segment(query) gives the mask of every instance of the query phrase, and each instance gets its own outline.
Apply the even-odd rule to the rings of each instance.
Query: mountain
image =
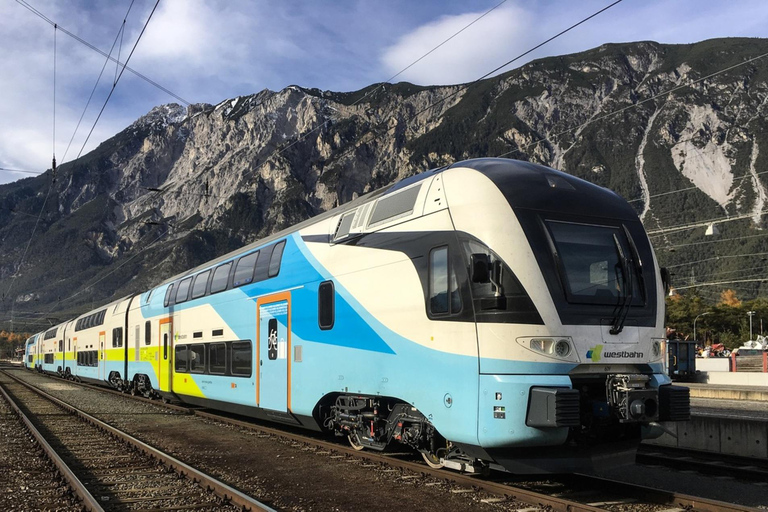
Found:
[[[650,42],[605,45],[582,53],[538,60],[507,73],[467,86],[416,86],[408,83],[375,84],[356,92],[340,93],[294,86],[226,100],[217,105],[197,104],[184,108],[175,104],[159,106],[82,158],[60,166],[54,182],[50,173],[0,186],[0,323],[13,317],[31,330],[49,325],[43,318],[62,319],[128,293],[146,289],[168,277],[401,178],[465,158],[502,155],[552,166],[618,192],[633,203],[650,233],[669,227],[701,222],[704,226],[652,235],[660,262],[671,267],[679,287],[713,281],[736,281],[765,275],[765,262],[743,254],[768,253],[768,232],[764,231],[768,175],[768,133],[764,116],[768,95],[768,59],[748,60],[768,51],[768,39],[716,39],[688,45],[668,45]],[[768,286],[758,281],[697,288],[706,297],[716,298],[722,288],[735,287],[742,299],[766,294]],[[705,237],[706,219],[744,217],[716,225],[720,235]],[[41,207],[44,213],[27,249]]]

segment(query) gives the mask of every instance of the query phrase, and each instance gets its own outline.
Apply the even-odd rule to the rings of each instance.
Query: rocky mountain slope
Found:
[[[666,45],[650,42],[607,45],[582,53],[540,60],[471,86],[421,87],[408,84],[377,84],[356,92],[338,93],[292,86],[278,92],[266,90],[250,96],[225,100],[217,105],[198,104],[185,108],[172,104],[156,108],[79,160],[60,166],[54,183],[50,173],[0,186],[0,323],[8,320],[12,308],[17,322],[48,324],[41,318],[62,318],[133,291],[142,290],[174,274],[408,175],[466,158],[499,155],[546,164],[615,190],[634,204],[649,231],[729,216],[743,219],[720,224],[718,237],[704,237],[705,227],[652,235],[661,262],[672,267],[679,285],[746,278],[766,270],[760,259],[731,256],[768,252],[768,232],[764,232],[768,174],[768,134],[764,115],[768,94],[768,58],[746,63],[752,57],[768,52],[768,39],[719,39],[688,45]],[[768,286],[757,283],[732,284],[745,299],[767,292]],[[43,204],[45,210],[22,264],[18,265]],[[724,286],[699,288],[703,294],[717,294]],[[726,73],[708,76],[740,63]],[[698,266],[686,263],[709,259]]]

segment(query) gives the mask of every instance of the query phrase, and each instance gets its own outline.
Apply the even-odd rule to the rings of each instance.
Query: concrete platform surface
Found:
[[[685,386],[689,388],[691,398],[710,398],[732,400],[742,400],[768,402],[768,386],[745,386],[714,384],[696,383],[674,382],[674,385]]]

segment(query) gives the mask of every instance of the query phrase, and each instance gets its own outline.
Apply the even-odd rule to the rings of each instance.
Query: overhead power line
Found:
[[[524,146],[523,150],[526,151],[530,148],[546,141],[551,141],[558,136],[578,131],[590,124],[615,116],[661,97],[665,96],[684,88],[691,87],[706,80],[743,66],[768,56],[768,52],[762,54],[730,66],[690,82],[676,86],[627,106],[620,108],[608,113],[594,117],[575,127],[551,134]],[[516,152],[522,153],[524,152],[517,148],[497,156],[504,157]]]
[[[46,171],[36,171],[26,170],[16,169],[6,168],[0,167],[0,171],[8,172],[21,173],[37,175],[43,174]]]
[[[148,25],[156,9],[159,4],[160,0],[157,0],[145,23],[124,64],[123,64],[119,74],[115,80],[109,93],[93,125],[76,158],[79,158],[84,150],[86,145],[111,97],[130,60]]]
[[[694,190],[702,190],[697,186],[693,186],[669,191],[666,192],[649,195],[647,199],[651,199],[683,192]],[[750,178],[768,173],[768,171],[762,171],[754,174],[746,174],[740,178],[740,182]],[[629,200],[626,202],[637,202],[644,201],[644,198],[637,198],[635,199]]]
[[[103,65],[80,117],[62,158],[64,161],[79,129],[83,119],[88,109],[108,63],[112,60],[111,56],[117,43],[118,38],[120,38],[122,43],[121,33],[123,34],[127,18],[135,1],[132,0],[122,22],[121,27],[118,32]],[[116,64],[116,73],[119,66],[119,64]],[[112,85],[116,84],[117,77]]]
[[[126,70],[177,100],[188,107],[191,103],[157,82],[139,72],[125,65],[126,63],[121,62],[100,49],[71,32],[67,30],[43,14],[35,8],[26,0],[15,0],[21,5],[40,18],[51,25],[57,25],[59,30],[94,51],[114,62],[119,66],[124,66],[124,70]]]
[[[768,236],[768,232],[763,234],[751,235],[726,239],[718,239],[706,241],[698,242],[693,242],[681,244],[671,245],[665,246],[664,249],[668,249],[684,247],[702,245],[714,243],[719,243],[733,241],[742,241],[742,240],[755,238],[764,237]]]
[[[748,279],[730,280],[714,282],[702,283],[698,283],[698,284],[674,287],[673,286],[674,290],[681,290],[701,287],[740,283],[754,283],[765,282],[768,280],[768,276],[764,277],[765,278]]]
[[[526,51],[509,60],[468,84],[458,86],[454,92],[428,105],[405,120],[406,127],[412,121],[425,112],[449,100],[479,82],[554,40],[588,21],[623,1],[617,0],[579,21]],[[397,126],[390,127],[375,135],[375,131],[385,126],[390,122],[389,117],[364,133],[351,143],[349,148],[335,158],[341,158],[356,150],[364,137],[372,136],[365,142],[369,144],[377,140],[384,135],[396,129]],[[286,146],[275,151],[261,163],[255,166],[256,169],[260,168],[276,155],[285,151],[305,138],[306,134]],[[311,133],[321,127],[316,127]]]
[[[730,255],[718,256],[710,258],[694,261],[673,265],[666,266],[667,269],[678,268],[684,266],[693,265],[702,263],[710,261],[714,261],[724,259],[739,258],[746,257],[759,256],[763,256],[768,255],[768,252],[760,252],[756,253],[737,255]]]
[[[360,103],[380,90],[387,84],[441,47],[505,3],[508,0],[504,0],[488,10],[438,44],[377,86],[353,102],[350,106],[354,106]],[[293,141],[285,146],[276,149],[262,162],[255,167],[258,169],[264,165],[277,155],[281,154],[302,141],[325,126],[327,122],[320,124],[311,130],[302,134]],[[370,130],[357,139],[359,140],[370,132]],[[379,126],[385,123],[381,123],[375,127]]]
[[[768,210],[763,210],[761,211],[729,217],[719,217],[694,223],[672,226],[655,230],[648,230],[647,234],[652,237],[659,236],[673,232],[680,231],[702,227],[712,224],[721,224],[732,221],[741,220],[759,215],[763,215],[768,214]]]

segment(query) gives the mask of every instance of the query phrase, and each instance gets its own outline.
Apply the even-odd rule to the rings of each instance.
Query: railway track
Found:
[[[276,428],[201,409],[183,407],[151,401],[159,406],[167,407],[213,421],[247,429],[255,432],[261,437],[272,437],[283,440],[292,446],[327,454],[332,457],[344,457],[366,464],[392,468],[409,473],[415,478],[430,479],[449,483],[453,492],[482,492],[492,496],[482,501],[510,505],[519,502],[549,510],[576,511],[618,510],[653,510],[730,511],[758,510],[753,508],[609,480],[580,475],[531,481],[530,477],[516,478],[504,473],[493,472],[490,476],[482,477],[458,473],[453,471],[432,469],[409,454],[394,454],[359,451],[342,444],[315,437],[306,433]],[[86,384],[80,385],[105,393],[110,393],[141,401],[149,401],[141,397],[131,397],[116,391]]]
[[[642,446],[637,456],[637,462],[647,466],[662,466],[687,471],[695,471],[703,474],[710,475],[735,478],[747,481],[768,482],[768,461],[763,461],[737,456],[707,453],[690,450],[671,448],[662,448],[654,446]]]
[[[72,490],[79,497],[85,510],[96,511],[166,510],[171,509],[273,511],[269,507],[241,493],[221,482],[163,453],[38,389],[4,372],[0,376],[0,391],[7,402],[16,412]]]

